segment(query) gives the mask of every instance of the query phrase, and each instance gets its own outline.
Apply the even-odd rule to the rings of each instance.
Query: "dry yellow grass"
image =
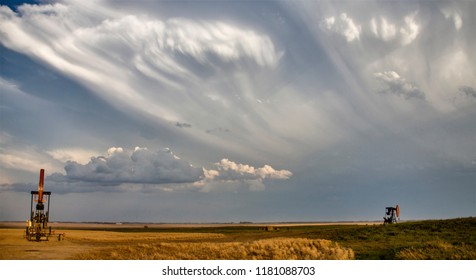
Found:
[[[350,249],[342,248],[336,243],[328,240],[295,238],[276,238],[247,242],[161,242],[153,244],[149,243],[141,243],[134,245],[118,246],[97,251],[77,255],[77,259],[142,259],[191,260],[196,259],[207,260],[214,259],[235,260],[239,259],[250,260],[301,260],[308,259],[317,260],[354,259],[354,252]]]
[[[79,241],[106,242],[117,242],[140,241],[172,241],[213,239],[218,238],[223,238],[224,234],[206,233],[177,233],[173,232],[167,233],[153,233],[155,232],[137,233],[133,232],[131,233],[107,231],[74,230],[65,230],[65,235],[68,240]]]
[[[401,250],[395,254],[397,259],[414,260],[440,260],[449,259],[453,260],[470,259],[476,259],[476,253],[473,249],[473,247],[464,244],[457,246],[452,245],[447,242],[437,240],[423,244],[418,247],[413,247]]]

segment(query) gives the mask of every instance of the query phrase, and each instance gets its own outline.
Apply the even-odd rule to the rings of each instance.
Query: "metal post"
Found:
[[[30,210],[30,220],[34,219],[33,218],[33,210],[32,212],[33,206],[33,192],[31,192],[31,200],[30,207],[31,205]]]
[[[50,205],[50,194],[48,194],[48,202],[47,200],[48,208],[46,217],[46,221],[49,222]]]

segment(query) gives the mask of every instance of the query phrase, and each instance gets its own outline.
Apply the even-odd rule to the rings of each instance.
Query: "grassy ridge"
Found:
[[[357,259],[476,259],[476,218],[457,219],[414,222],[409,222],[392,225],[382,226],[367,226],[361,227],[353,226],[331,229],[315,230],[309,233],[309,237],[316,237],[328,239],[338,242],[344,246],[353,249]]]
[[[379,225],[338,225],[282,227],[275,231],[267,232],[258,227],[251,226],[239,227],[183,228],[146,228],[112,229],[110,230],[125,232],[171,232],[194,233],[211,233],[222,234],[223,237],[211,242],[251,242],[259,240],[274,238],[302,238],[311,240],[322,239],[333,241],[343,247],[352,249],[356,259],[476,259],[476,218],[461,218],[457,219],[419,221],[415,222],[406,222],[387,226]]]

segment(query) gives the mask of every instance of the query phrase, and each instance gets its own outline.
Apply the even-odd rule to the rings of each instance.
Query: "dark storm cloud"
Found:
[[[191,124],[187,123],[180,122],[176,122],[175,125],[176,126],[180,128],[191,128],[192,126]]]
[[[476,91],[473,87],[467,86],[461,86],[460,88],[459,86],[459,91],[463,93],[467,96],[469,97],[473,97],[476,98]]]
[[[123,150],[122,148],[112,148],[108,150],[108,155],[94,157],[86,164],[80,164],[76,162],[68,162],[64,168],[66,172],[65,179],[69,181],[93,182],[99,184],[114,184],[131,183],[154,184],[177,183],[188,183],[198,181],[203,174],[202,169],[193,167],[187,162],[177,157],[168,149],[157,152],[153,152],[145,148],[140,148],[136,147],[132,152]],[[58,180],[59,174],[51,178]]]

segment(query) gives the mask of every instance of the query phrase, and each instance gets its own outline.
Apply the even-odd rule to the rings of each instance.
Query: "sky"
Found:
[[[65,1],[3,1],[0,10],[0,220],[27,220],[29,215],[30,191],[37,188],[40,168],[46,169],[45,190],[52,192],[50,220],[56,221],[149,222],[221,222],[340,221],[382,220],[386,206],[400,205],[402,220],[447,218],[476,216],[476,34],[476,1],[272,1],[145,1]]]

